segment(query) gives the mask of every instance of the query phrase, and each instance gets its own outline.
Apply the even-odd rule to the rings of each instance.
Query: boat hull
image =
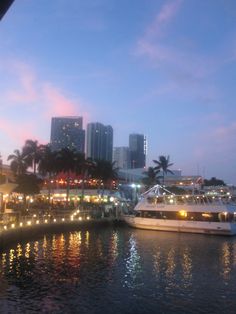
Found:
[[[135,228],[151,230],[164,231],[180,232],[191,233],[211,234],[222,235],[236,235],[236,223],[222,222],[210,222],[190,221],[174,220],[162,219],[142,218],[129,215],[125,215],[123,218],[126,223],[130,226]]]

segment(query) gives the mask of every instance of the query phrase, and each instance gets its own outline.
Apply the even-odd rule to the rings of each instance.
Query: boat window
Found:
[[[197,221],[208,222],[230,222],[235,221],[236,223],[236,211],[235,213],[223,212],[219,213],[209,212],[188,212],[184,210],[181,210],[177,212],[175,211],[167,211],[151,210],[147,210],[145,211],[140,211],[140,216],[144,218],[160,219],[177,220]]]
[[[236,205],[236,197],[231,197],[231,200],[232,204]]]
[[[234,214],[232,213],[226,212],[222,212],[220,213],[219,214],[219,220],[222,222],[230,222],[234,221]]]
[[[186,198],[186,203],[189,204],[195,204],[196,202],[195,203],[195,198],[193,196],[189,196],[187,197]]]
[[[229,197],[231,196],[227,197],[222,197],[222,199],[221,199],[223,203],[223,204],[227,204],[236,205],[236,201],[234,197]]]
[[[202,213],[201,216],[202,216],[202,220],[205,221],[212,221],[213,215],[210,213]]]
[[[156,218],[156,212],[154,211],[143,211],[141,214],[142,217],[145,218]]]
[[[178,205],[180,204],[184,204],[185,202],[185,197],[183,196],[176,196],[176,198],[175,198]]]
[[[156,199],[156,204],[159,204],[164,203],[164,199],[163,196],[157,196]]]
[[[208,202],[208,198],[204,196],[202,196],[201,200],[202,198],[202,203],[205,204],[209,203]]]
[[[225,220],[225,213],[220,213],[218,214],[220,222],[226,221]]]
[[[184,210],[180,210],[178,213],[178,218],[181,219],[186,219],[188,217],[188,213]]]
[[[156,197],[150,196],[147,197],[147,202],[150,204],[155,204],[156,202]]]
[[[172,204],[170,205],[175,204],[175,198],[173,196],[169,196],[165,198],[165,200],[167,204]]]
[[[205,197],[200,195],[201,196],[195,196],[194,201],[195,203],[200,205],[201,204],[205,204],[207,201]]]
[[[232,213],[228,213],[228,221],[230,222],[234,221],[234,214]]]
[[[234,212],[233,217],[234,215],[233,221],[236,222],[236,212]]]
[[[215,205],[221,205],[222,203],[222,199],[218,197],[214,197],[214,195],[211,200],[211,204],[212,203]]]

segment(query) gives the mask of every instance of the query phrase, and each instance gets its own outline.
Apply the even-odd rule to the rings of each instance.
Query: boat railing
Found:
[[[160,204],[169,205],[212,205],[216,206],[229,205],[235,205],[236,207],[236,203],[235,199],[234,199],[229,196],[218,196],[220,197],[214,196],[212,197],[204,195],[172,195],[174,194],[169,195],[163,194],[165,195],[159,195],[147,194],[142,196],[141,201],[141,203],[146,202],[151,205],[162,205]]]

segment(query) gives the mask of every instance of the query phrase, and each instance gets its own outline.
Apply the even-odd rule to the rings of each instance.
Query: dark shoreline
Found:
[[[35,240],[45,234],[60,233],[71,231],[81,230],[95,228],[100,228],[111,227],[124,224],[120,221],[114,220],[104,220],[98,219],[100,220],[80,221],[74,221],[59,223],[52,223],[37,225],[27,226],[9,230],[3,231],[0,235],[0,253],[11,245],[13,245],[23,241],[30,241]]]

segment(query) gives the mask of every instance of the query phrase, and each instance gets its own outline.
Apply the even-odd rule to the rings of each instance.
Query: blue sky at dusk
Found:
[[[106,125],[110,124],[114,130],[114,146],[128,146],[128,137],[130,133],[141,133],[147,135],[148,145],[147,166],[153,165],[152,160],[157,159],[159,155],[169,155],[174,165],[173,169],[181,169],[184,175],[200,174],[208,178],[215,176],[236,185],[236,108],[235,103],[236,87],[236,0],[69,0],[16,0],[0,23],[0,151],[5,164],[9,154],[22,147],[26,139],[36,139],[41,143],[49,143],[51,116],[80,115],[84,117],[84,128],[88,122],[100,122]]]

